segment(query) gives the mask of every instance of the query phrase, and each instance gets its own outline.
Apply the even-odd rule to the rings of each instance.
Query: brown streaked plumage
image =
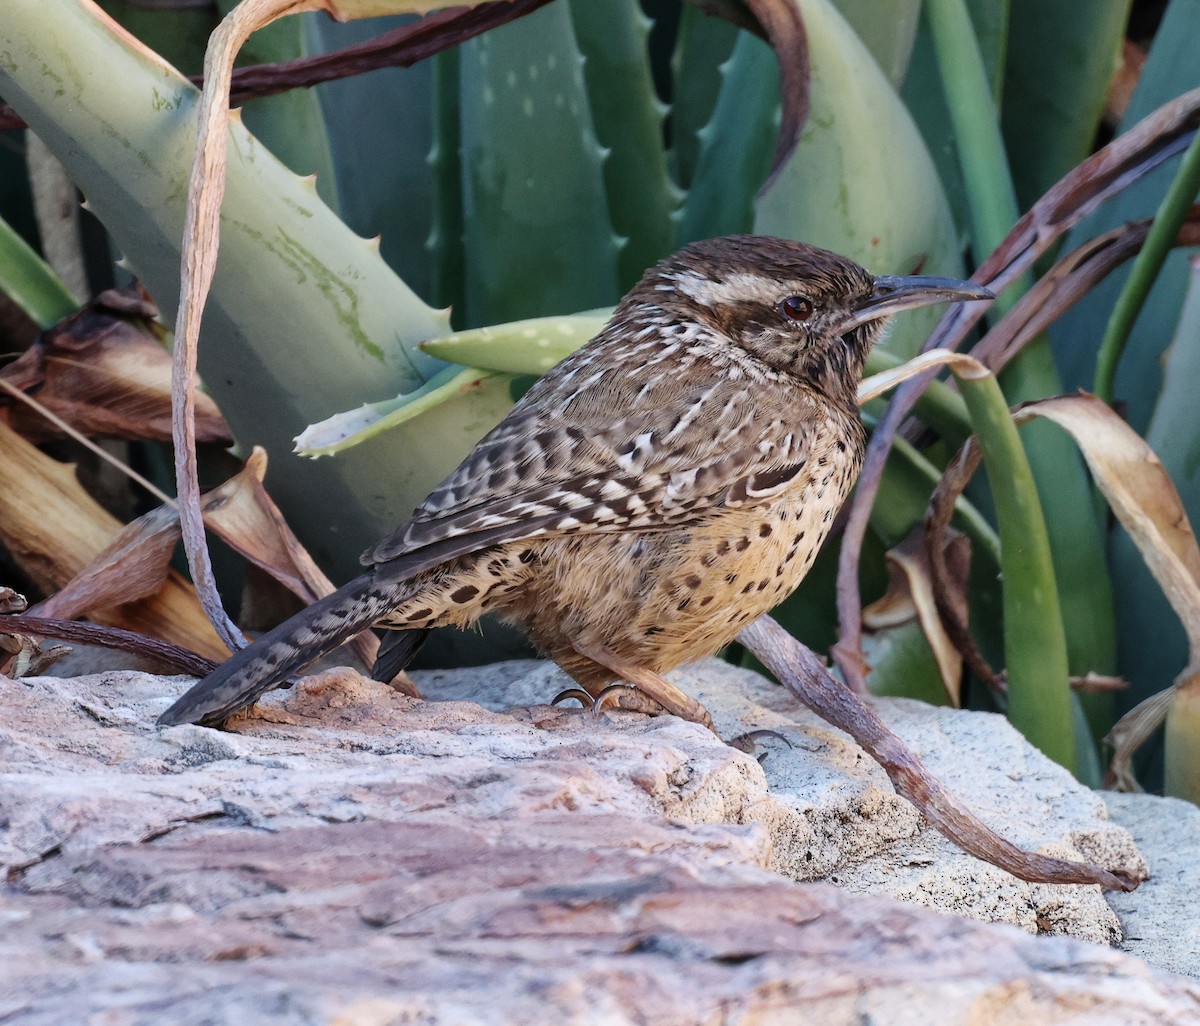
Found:
[[[400,630],[380,652],[388,677],[397,672],[427,627],[470,624],[488,610],[523,627],[536,645],[593,695],[618,678],[635,684],[673,712],[704,720],[704,710],[659,676],[683,663],[711,655],[790,593],[807,571],[860,469],[865,439],[854,398],[866,354],[891,312],[930,303],[990,297],[976,285],[943,279],[875,277],[845,257],[799,243],[764,237],[734,236],[691,244],[646,273],[598,336],[544,376],[396,532],[363,556],[368,572],[271,631],[199,682],[162,716],[160,723],[219,722],[300,668],[375,622]]]

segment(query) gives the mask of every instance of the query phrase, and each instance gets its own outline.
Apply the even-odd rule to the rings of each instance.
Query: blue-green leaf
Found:
[[[584,69],[591,109],[599,142],[608,150],[604,166],[604,179],[613,228],[624,240],[618,259],[619,288],[624,291],[634,284],[646,269],[671,252],[675,234],[674,211],[683,196],[670,180],[663,140],[664,106],[655,94],[647,44],[650,23],[634,0],[600,4],[592,0],[571,0],[570,10],[579,45],[586,59]]]
[[[464,327],[597,307],[618,300],[617,242],[604,193],[603,151],[595,136],[579,53],[567,5],[556,4],[470,41],[461,48],[461,110],[466,289]]]
[[[798,239],[846,254],[877,273],[921,273],[957,276],[963,273],[958,240],[941,182],[916,125],[863,43],[827,0],[801,0],[812,72],[809,118],[797,148],[756,201],[754,231]],[[889,348],[901,355],[913,355],[941,314],[929,308],[902,317],[889,337]]]
[[[1002,105],[1002,124],[1016,192],[1022,209],[1026,209],[1092,150],[1108,89],[1118,62],[1131,0],[1091,0],[1083,17],[1077,5],[1031,0],[1012,0]]]

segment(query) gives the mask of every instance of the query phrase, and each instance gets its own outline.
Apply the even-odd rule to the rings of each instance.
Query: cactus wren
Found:
[[[618,679],[636,686],[670,711],[704,721],[704,709],[659,675],[687,662],[712,655],[788,595],[805,575],[861,468],[865,437],[855,398],[865,358],[888,316],[902,309],[992,296],[972,283],[928,277],[876,277],[845,257],[807,245],[768,237],[734,236],[693,243],[650,270],[622,301],[604,331],[545,375],[396,532],[363,555],[369,571],[277,627],[201,680],[162,716],[159,723],[218,723],[311,661],[374,623],[396,629],[383,644],[375,675],[387,680],[402,668],[429,627],[470,624],[488,610],[520,626],[537,646],[592,695]]]

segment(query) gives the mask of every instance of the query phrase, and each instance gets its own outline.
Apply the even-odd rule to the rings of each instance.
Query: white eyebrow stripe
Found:
[[[722,281],[718,282],[693,272],[683,272],[676,277],[678,291],[709,307],[745,302],[749,300],[772,303],[781,296],[780,282],[749,272],[736,272],[726,275]]]

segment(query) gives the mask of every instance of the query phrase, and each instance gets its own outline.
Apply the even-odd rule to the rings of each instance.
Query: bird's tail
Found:
[[[250,646],[236,653],[191,688],[158,719],[163,726],[187,723],[216,724],[253,702],[265,692],[317,657],[328,652],[368,627],[396,605],[395,586],[382,585],[368,572],[300,612],[260,637]]]

